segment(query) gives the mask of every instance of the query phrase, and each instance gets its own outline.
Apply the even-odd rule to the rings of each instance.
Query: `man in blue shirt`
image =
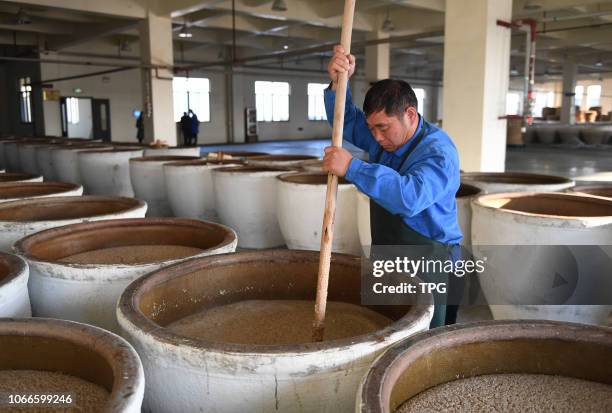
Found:
[[[344,177],[370,198],[372,244],[377,245],[429,245],[455,251],[452,255],[457,258],[455,246],[460,243],[462,236],[457,219],[457,210],[455,196],[460,184],[460,173],[458,153],[452,141],[444,131],[426,122],[418,112],[416,95],[408,83],[400,80],[385,79],[376,83],[367,91],[362,112],[354,105],[349,90],[346,102],[343,139],[369,152],[370,163],[354,158],[346,149],[333,147],[324,148],[323,170]],[[336,46],[328,67],[331,84],[325,92],[325,103],[328,120],[333,121],[335,94],[339,73],[348,72],[349,78],[355,71],[355,58],[351,55],[346,55],[342,46]],[[447,319],[445,306],[438,298],[431,327],[455,321],[456,307]]]

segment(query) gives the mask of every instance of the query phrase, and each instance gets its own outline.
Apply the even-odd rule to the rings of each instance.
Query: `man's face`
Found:
[[[393,115],[390,116],[386,114],[384,109],[369,115],[366,120],[369,128],[376,141],[380,144],[383,149],[388,152],[392,152],[396,150],[401,146],[406,143],[409,138],[408,134],[415,129],[418,121],[418,115],[415,108],[409,107],[399,116]]]

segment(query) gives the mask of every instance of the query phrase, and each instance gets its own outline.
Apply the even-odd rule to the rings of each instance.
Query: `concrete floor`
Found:
[[[507,171],[539,173],[557,175],[573,178],[585,175],[590,175],[602,172],[612,171],[612,145],[600,146],[595,148],[591,147],[573,147],[561,145],[539,145],[535,144],[522,148],[508,148],[506,166]],[[311,140],[276,141],[250,144],[222,145],[208,145],[202,146],[202,152],[233,149],[238,150],[248,150],[261,151],[276,154],[281,153],[300,154],[322,156],[323,148],[331,144],[330,140],[324,139],[313,139]],[[362,159],[367,158],[367,154],[352,145],[348,144],[344,146],[356,156]]]
[[[292,140],[274,141],[245,144],[235,144],[229,145],[225,144],[217,145],[201,145],[202,153],[221,150],[254,151],[266,152],[272,154],[298,154],[318,156],[322,156],[324,147],[331,145],[331,140],[327,139],[309,139],[307,140]],[[355,156],[362,158],[367,157],[367,154],[358,148],[346,143],[345,148],[349,150]]]
[[[604,172],[612,171],[612,145],[608,145],[596,147],[572,147],[560,145],[531,145],[524,148],[510,148],[507,153],[506,166],[507,171],[540,173],[554,175],[558,175],[572,178]]]

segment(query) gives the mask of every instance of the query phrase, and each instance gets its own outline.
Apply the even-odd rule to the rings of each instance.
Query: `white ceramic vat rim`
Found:
[[[231,249],[235,249],[237,242],[237,236],[234,230],[224,225],[210,222],[183,218],[130,218],[124,219],[79,223],[44,230],[27,236],[16,242],[13,248],[16,254],[24,257],[27,261],[41,265],[62,268],[89,270],[130,269],[134,270],[143,269],[157,269],[162,265],[167,266],[190,259],[209,255],[218,249],[227,253]],[[83,233],[91,233],[92,237],[100,226],[107,228],[111,227],[124,228],[132,226],[136,228],[156,225],[162,225],[171,228],[176,227],[177,221],[187,225],[191,222],[201,227],[208,226],[227,231],[227,235],[222,243],[204,250],[197,254],[182,258],[175,259],[154,261],[136,264],[95,264],[69,263],[56,260],[41,259],[26,250],[24,244],[33,239],[55,233],[59,236],[75,231],[79,231]],[[76,280],[74,273],[69,274],[56,272],[44,275],[53,278],[67,279]],[[89,278],[85,274],[82,279]]]
[[[72,223],[78,219],[88,220],[87,219],[131,213],[135,212],[146,207],[146,202],[135,198],[121,197],[98,196],[88,195],[90,196],[58,197],[34,198],[0,203],[0,210],[13,207],[17,204],[27,205],[63,201],[67,203],[73,203],[90,201],[109,202],[121,200],[122,201],[131,203],[134,206],[116,211],[84,217],[69,217],[56,220],[24,221],[7,221],[0,219],[0,225],[35,225],[41,222],[54,222],[59,223],[63,222]]]
[[[575,228],[589,228],[612,225],[612,200],[605,198],[570,193],[550,192],[510,192],[508,193],[501,193],[482,195],[473,198],[471,203],[473,210],[477,208],[499,216],[506,216],[518,223],[523,223],[531,225],[540,226]],[[610,216],[566,216],[550,214],[543,214],[512,210],[488,205],[484,202],[490,199],[501,198],[525,198],[530,197],[542,198],[544,197],[553,198],[564,198],[607,205],[611,211]]]
[[[134,302],[139,287],[152,278],[155,280],[160,272],[177,271],[173,278],[214,266],[217,260],[222,260],[230,256],[240,260],[258,260],[263,252],[242,252],[240,253],[215,255],[186,261],[149,273],[132,282],[123,293],[118,303],[117,314],[120,324],[129,323],[130,334],[138,335],[139,339],[151,343],[156,343],[174,351],[183,351],[195,355],[215,354],[250,357],[269,356],[291,359],[297,356],[325,352],[332,354],[337,351],[347,351],[353,346],[362,346],[373,350],[383,347],[396,336],[400,340],[411,327],[425,322],[429,324],[433,310],[433,299],[431,294],[420,294],[420,304],[413,306],[403,317],[380,330],[359,336],[321,342],[286,345],[250,345],[212,342],[175,334],[151,320],[138,309]],[[333,253],[332,260],[338,260],[348,265],[350,261],[359,260],[359,257],[345,254]],[[277,254],[286,254],[288,250],[268,250],[264,252],[269,258]],[[301,254],[318,257],[318,252],[292,250],[293,255]]]
[[[138,394],[144,387],[144,374],[142,364],[139,356],[130,344],[123,338],[113,333],[98,327],[73,321],[35,317],[24,319],[3,319],[0,328],[0,335],[27,335],[42,338],[50,338],[71,343],[82,347],[86,346],[104,358],[105,362],[109,363],[113,371],[113,386],[108,401],[112,412],[121,412],[133,406],[136,400],[143,396]],[[92,342],[95,342],[98,348],[91,348]],[[108,362],[111,356],[116,363]],[[100,349],[104,350],[104,354],[99,354]]]
[[[320,183],[314,183],[294,182],[286,180],[286,178],[296,176],[317,176],[326,177],[329,175],[324,172],[286,172],[283,174],[278,176],[277,178],[281,183],[282,185],[286,185],[298,187],[322,187],[327,185],[327,181]],[[354,185],[345,179],[344,180],[345,182],[338,181],[338,187],[342,188],[346,188]]]
[[[0,279],[0,288],[13,282],[16,280],[28,270],[28,266],[26,261],[22,258],[16,255],[0,252],[0,258],[9,264],[11,270]]]

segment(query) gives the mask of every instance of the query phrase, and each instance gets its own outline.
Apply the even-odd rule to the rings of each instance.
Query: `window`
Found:
[[[200,122],[210,122],[210,82],[208,78],[198,78],[176,77],[173,80],[174,118],[175,122],[179,122],[184,112],[188,112],[190,108],[196,115]]]
[[[75,124],[79,123],[79,105],[78,98],[71,97],[66,98],[66,103],[67,119],[69,124]]]
[[[308,101],[308,119],[312,121],[323,120],[327,120],[327,118],[324,103],[324,91],[329,85],[325,83],[308,83],[307,87]]]
[[[582,107],[582,104],[584,92],[584,86],[580,85],[579,85],[575,87],[575,99],[574,104],[579,107]]]
[[[600,106],[601,90],[602,89],[601,85],[591,85],[587,87],[587,108],[596,107],[596,106]]]
[[[536,92],[535,95],[534,103],[532,111],[532,115],[535,117],[542,117],[542,112],[545,107],[553,107],[555,100],[555,95],[553,91],[549,91],[547,92]]]
[[[506,109],[506,115],[517,115],[521,113],[521,94],[517,92],[507,92]]]
[[[425,117],[425,105],[426,93],[424,89],[420,88],[415,88],[414,91],[417,98],[418,106],[418,110],[423,117]]]
[[[268,122],[289,121],[289,103],[290,87],[289,83],[284,82],[255,81],[255,90],[257,117],[257,122]]]
[[[22,123],[32,123],[31,104],[31,94],[32,88],[30,84],[30,77],[19,78],[19,90],[20,112],[20,118]]]

